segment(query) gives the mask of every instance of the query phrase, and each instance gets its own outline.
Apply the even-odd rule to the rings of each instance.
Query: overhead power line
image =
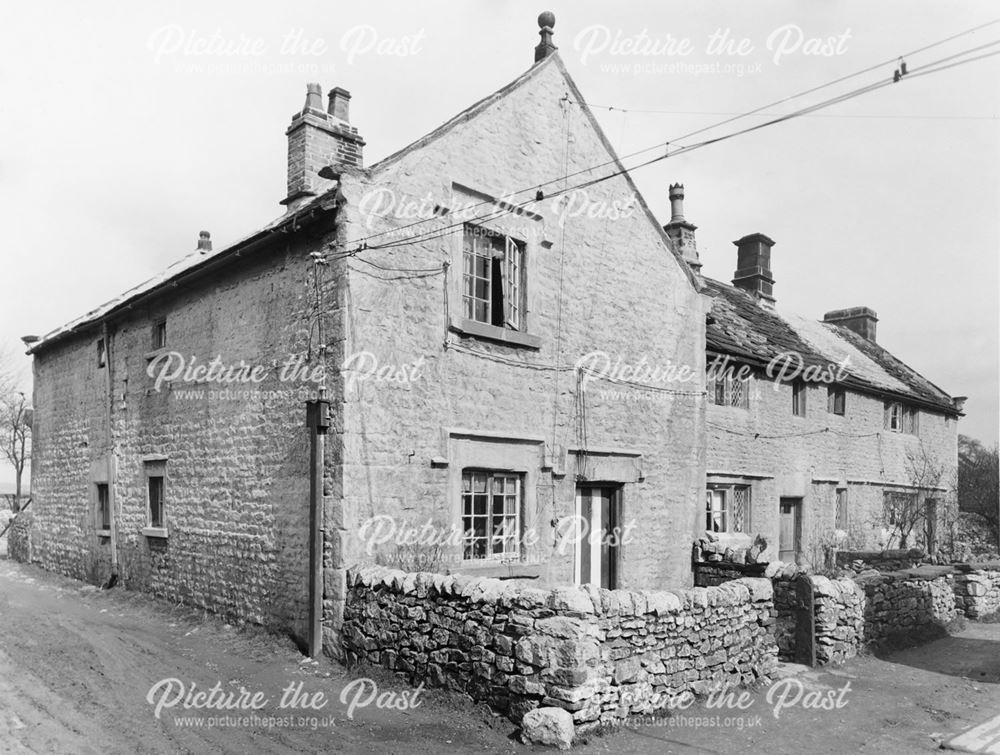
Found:
[[[812,93],[871,71],[900,59],[896,56],[887,61],[766,105],[694,131],[666,142],[662,142],[613,160],[606,161],[514,192],[507,199],[529,191],[535,194],[518,203],[503,202],[505,206],[482,215],[419,233],[402,240],[369,246],[368,241],[391,233],[395,234],[441,218],[424,218],[393,229],[373,234],[351,242],[355,249],[338,253],[333,258],[352,256],[368,249],[386,249],[431,240],[448,234],[470,222],[489,221],[516,211],[542,199],[550,199],[569,192],[582,189],[663,160],[706,146],[724,141],[792,119],[809,115],[817,111],[893,84],[895,80],[887,78],[787,114],[777,116],[767,121],[713,138],[669,150],[671,145],[695,135],[761,112],[776,105]],[[542,188],[625,160],[649,152],[655,149],[666,149],[666,153],[630,167],[623,167],[611,173],[554,192],[542,193]],[[960,60],[954,59],[1000,44],[999,39],[926,64],[907,73],[905,79],[915,78],[1000,54],[998,51]],[[918,53],[1000,21],[998,19],[921,48],[907,55]],[[498,204],[493,200],[484,200],[466,208]]]

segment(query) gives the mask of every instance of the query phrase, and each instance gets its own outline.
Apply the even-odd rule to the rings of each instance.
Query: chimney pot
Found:
[[[209,231],[200,231],[197,246],[197,250],[204,253],[212,250],[212,244]]]
[[[329,104],[327,110],[328,114],[349,124],[349,105],[351,96],[349,91],[340,87],[335,87],[328,92]]]
[[[305,103],[302,112],[305,113],[310,110],[313,110],[322,112],[322,86],[318,83],[309,83],[307,86],[307,94]]]
[[[701,265],[698,253],[695,235],[696,226],[686,221],[684,216],[683,203],[685,194],[683,184],[678,183],[669,185],[669,197],[671,205],[671,218],[669,223],[664,226],[664,230],[678,252],[696,274],[700,272]]]
[[[758,232],[743,237],[733,243],[737,246],[738,252],[737,269],[734,274],[733,285],[752,294],[764,304],[773,305],[774,301],[773,290],[774,279],[770,267],[771,248],[776,243],[764,234]]]
[[[349,103],[351,95],[345,88],[337,87],[330,89],[328,110],[322,109],[322,89],[318,83],[307,84],[306,104],[302,111],[294,115],[286,133],[288,141],[287,196],[282,202],[290,213],[311,198],[331,188],[335,179],[344,167],[362,168],[364,140],[349,122]]]
[[[540,29],[539,34],[541,39],[535,50],[534,59],[536,63],[551,55],[557,48],[552,41],[553,30],[555,23],[555,15],[550,11],[544,11],[538,17],[537,22]]]
[[[827,312],[824,316],[824,322],[834,324],[852,331],[872,342],[876,343],[876,327],[878,319],[876,312],[868,307],[861,306]]]
[[[671,184],[669,187],[669,197],[671,205],[671,223],[678,221],[684,221],[683,207],[684,193],[684,188],[683,184]]]

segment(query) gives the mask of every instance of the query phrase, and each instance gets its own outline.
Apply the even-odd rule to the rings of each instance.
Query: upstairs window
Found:
[[[828,389],[828,412],[833,414],[842,416],[845,415],[846,405],[846,391],[842,388],[831,386]]]
[[[706,530],[712,532],[719,532],[750,533],[750,485],[710,485],[707,490],[706,503]]]
[[[152,348],[155,350],[165,348],[167,345],[167,339],[166,320],[162,319],[154,324],[152,332]]]
[[[106,347],[104,338],[99,338],[97,342],[97,364],[98,368],[102,368],[106,366],[107,358]]]
[[[919,413],[917,409],[899,402],[886,402],[884,406],[884,429],[897,433],[918,434],[919,428]]]
[[[710,364],[707,373],[707,392],[710,402],[716,405],[743,408],[749,408],[749,397],[751,386],[751,379],[747,377],[739,377],[731,373],[729,369],[718,372]]]
[[[467,560],[478,559],[489,559],[502,560],[519,558],[521,537],[521,479],[519,475],[502,472],[465,470],[462,479],[463,541],[463,558]]]
[[[463,251],[463,299],[464,315],[467,319],[486,324],[519,331],[524,329],[525,292],[524,275],[524,244],[514,239],[478,226],[466,225],[464,230]]]
[[[792,384],[792,412],[794,416],[806,417],[806,405],[807,387],[804,382],[799,381]]]

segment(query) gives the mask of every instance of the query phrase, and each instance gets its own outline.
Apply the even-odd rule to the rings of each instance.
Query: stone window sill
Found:
[[[110,538],[111,534],[110,529],[98,529],[96,532],[97,536],[101,538]]]
[[[506,563],[498,561],[482,560],[463,561],[453,572],[478,577],[536,579],[542,576],[542,567],[537,564],[527,564],[516,562],[510,562]]]
[[[541,337],[523,332],[479,322],[465,318],[451,318],[449,325],[451,330],[460,334],[494,341],[512,346],[534,349],[540,349],[542,344]]]
[[[169,536],[165,527],[144,527],[141,531],[142,535],[148,538],[156,538],[165,539]]]

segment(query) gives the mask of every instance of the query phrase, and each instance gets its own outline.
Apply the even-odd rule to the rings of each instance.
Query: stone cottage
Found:
[[[706,491],[700,526],[717,536],[722,546],[744,547],[759,534],[769,543],[762,557],[821,567],[833,549],[907,547],[920,546],[933,553],[943,542],[946,529],[954,522],[958,423],[965,398],[953,398],[892,355],[876,339],[877,314],[868,306],[826,312],[822,322],[777,309],[771,262],[774,241],[760,232],[737,239],[734,277],[730,283],[701,278],[709,302],[706,331]],[[693,225],[684,218],[684,188],[671,185],[672,219],[665,229],[694,271],[701,269]]]
[[[166,271],[45,336],[25,338],[34,360],[32,558],[44,567],[96,583],[112,582],[285,631],[316,649],[320,618],[328,647],[335,647],[342,621],[347,567],[358,563],[515,579],[546,586],[575,583],[641,589],[691,584],[691,540],[705,531],[736,538],[762,532],[776,550],[800,554],[844,511],[844,522],[919,488],[904,476],[904,458],[921,441],[953,468],[959,405],[874,343],[874,315],[832,312],[826,324],[778,314],[772,306],[769,238],[759,234],[741,239],[734,286],[702,278],[693,226],[684,219],[680,187],[672,187],[673,218],[662,227],[638,193],[554,48],[551,14],[543,14],[534,64],[522,75],[399,152],[366,167],[364,138],[351,123],[349,92],[312,85],[287,130],[288,172],[283,216],[222,250],[203,232],[196,250]],[[770,361],[793,350],[811,367],[850,360],[850,371],[835,388],[768,377]],[[752,371],[741,376],[711,368],[719,356]],[[796,512],[789,549],[782,537],[789,507]]]
[[[307,637],[320,604],[328,642],[334,640],[343,608],[346,566],[364,560],[396,566],[520,578],[539,584],[583,583],[638,588],[690,583],[689,547],[704,492],[704,301],[698,281],[625,173],[579,190],[575,184],[622,168],[551,42],[551,24],[543,23],[534,63],[524,74],[394,155],[366,167],[363,138],[350,122],[350,93],[335,87],[324,108],[318,84],[309,86],[305,105],[289,124],[286,213],[272,224],[219,251],[204,231],[197,250],[158,276],[39,339],[25,339],[34,358],[33,557],[41,566],[97,583],[110,581]],[[626,378],[601,362],[684,365],[696,379],[667,382]],[[590,388],[605,383],[657,398],[654,411],[641,401],[587,401]],[[326,428],[320,456],[312,440]],[[317,489],[322,505],[310,515]]]

